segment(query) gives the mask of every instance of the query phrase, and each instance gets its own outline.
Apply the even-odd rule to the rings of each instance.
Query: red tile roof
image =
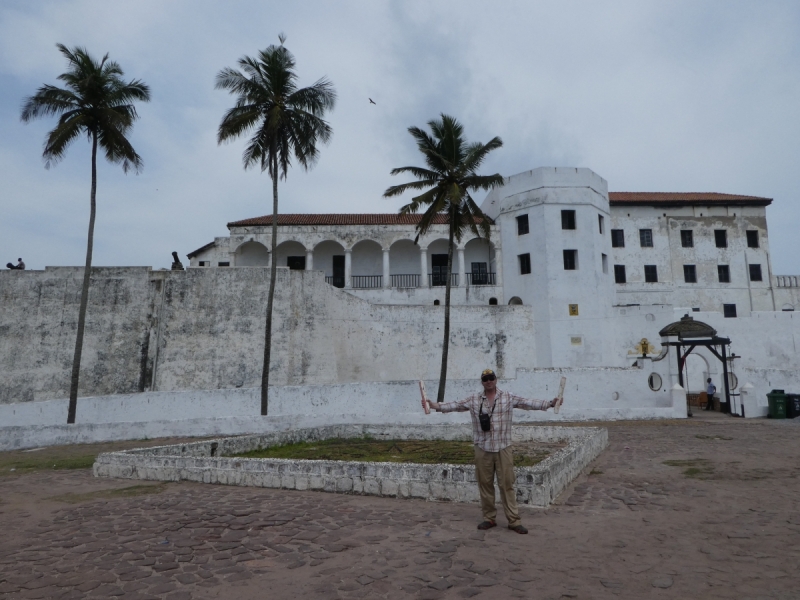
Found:
[[[684,193],[662,192],[609,192],[610,205],[656,205],[660,206],[699,205],[741,205],[766,206],[772,203],[772,198],[708,192],[703,193],[691,192]]]
[[[356,214],[326,213],[328,214],[278,214],[278,226],[304,226],[327,225],[417,225],[422,217],[421,214],[400,215],[392,213]],[[228,223],[227,227],[262,226],[268,226],[272,224],[272,215],[267,215]],[[434,220],[434,224],[448,224],[446,215],[440,214]]]

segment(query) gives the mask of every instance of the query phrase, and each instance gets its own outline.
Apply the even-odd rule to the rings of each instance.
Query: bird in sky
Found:
[[[375,102],[370,98],[368,98],[370,103],[373,104],[377,105],[376,104],[376,102]]]

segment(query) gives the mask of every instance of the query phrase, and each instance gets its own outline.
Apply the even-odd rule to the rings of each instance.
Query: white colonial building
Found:
[[[608,192],[607,181],[587,168],[541,168],[509,177],[505,185],[490,192],[481,207],[493,221],[488,241],[468,233],[455,250],[452,278],[454,305],[495,304],[531,304],[537,323],[545,324],[568,317],[607,319],[616,305],[668,305],[733,317],[753,311],[795,310],[800,304],[798,277],[774,275],[770,266],[766,211],[772,199],[719,193],[658,193]],[[277,265],[294,269],[323,271],[329,284],[376,304],[429,304],[443,302],[447,253],[447,224],[444,217],[415,244],[418,215],[374,214],[283,214],[278,217]],[[270,265],[271,215],[228,223],[229,234],[189,253],[190,267],[246,267]]]

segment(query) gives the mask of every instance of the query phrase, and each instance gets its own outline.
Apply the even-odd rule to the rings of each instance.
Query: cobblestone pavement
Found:
[[[610,446],[549,510],[523,510],[523,521],[532,531],[527,537],[507,530],[504,523],[489,532],[477,532],[478,506],[304,492],[173,483],[129,490],[146,494],[105,500],[97,495],[143,482],[94,479],[88,471],[38,473],[0,479],[0,598],[164,599],[335,598],[623,598],[798,598],[800,546],[800,427],[791,422],[749,421],[714,414],[683,422],[609,423]]]

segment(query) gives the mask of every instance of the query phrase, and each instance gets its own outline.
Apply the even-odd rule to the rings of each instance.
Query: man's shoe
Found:
[[[527,528],[526,528],[520,524],[513,527],[509,525],[508,529],[513,531],[519,534],[527,534],[528,532]]]
[[[487,530],[493,528],[497,525],[495,521],[488,520],[481,522],[477,527],[477,529],[482,530]]]

